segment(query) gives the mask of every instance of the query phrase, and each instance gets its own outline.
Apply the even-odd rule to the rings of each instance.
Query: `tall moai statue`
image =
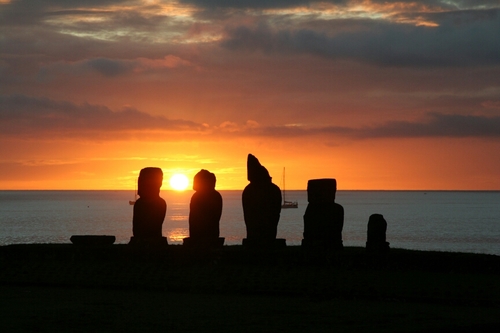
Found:
[[[313,179],[308,181],[307,189],[309,202],[304,215],[304,238],[302,242],[303,246],[325,245],[335,249],[343,249],[342,232],[344,221],[344,210],[342,206],[335,201],[337,186],[335,179],[327,178],[325,179]]]
[[[221,217],[223,204],[222,197],[219,192],[215,190],[216,180],[215,174],[203,169],[195,175],[193,183],[193,188],[196,192],[191,196],[189,219],[189,233],[190,237],[184,239],[184,245],[212,247],[219,245],[222,246],[225,238],[219,238],[219,222]]]
[[[249,153],[247,160],[247,178],[250,182],[245,188],[242,195],[244,217],[247,233],[247,237],[244,243],[251,244],[274,244],[277,234],[277,228],[280,217],[282,196],[280,188],[273,183],[268,171],[264,166],[262,166],[257,158]]]
[[[162,236],[162,226],[166,214],[167,206],[165,200],[160,197],[160,189],[162,185],[163,175],[161,168],[152,167],[148,167],[141,170],[138,179],[138,192],[139,198],[135,203],[133,209],[133,236],[130,243],[166,242],[166,238]]]
[[[389,249],[389,244],[386,240],[387,223],[382,214],[372,214],[369,218],[367,231],[367,235],[366,250],[371,253],[375,253],[380,254],[387,252]]]

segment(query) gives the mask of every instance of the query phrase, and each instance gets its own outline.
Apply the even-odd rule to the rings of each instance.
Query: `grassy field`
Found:
[[[500,257],[488,255],[414,251],[392,249],[386,258],[367,256],[363,248],[346,248],[340,253],[323,251],[309,252],[295,246],[269,252],[248,251],[240,246],[226,246],[222,250],[205,253],[194,252],[181,246],[169,246],[168,250],[159,252],[137,252],[122,244],[99,248],[86,248],[69,245],[12,245],[0,247],[0,332],[47,332],[62,331],[85,332],[137,332],[141,331],[198,332],[268,332],[272,331],[295,332],[303,331],[322,332],[497,332],[500,327]]]

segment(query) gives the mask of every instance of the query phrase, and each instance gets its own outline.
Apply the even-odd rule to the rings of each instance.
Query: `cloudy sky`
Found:
[[[178,171],[191,177],[202,168],[215,172],[219,189],[242,189],[246,184],[246,155],[251,152],[266,166],[279,186],[283,167],[287,167],[287,189],[305,189],[309,178],[336,178],[340,189],[500,189],[500,0],[331,0],[319,1],[309,0],[0,0],[0,189],[131,189],[141,167],[161,166],[166,178]]]

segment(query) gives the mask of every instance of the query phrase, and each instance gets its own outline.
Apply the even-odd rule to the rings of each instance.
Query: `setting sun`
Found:
[[[174,190],[181,191],[185,190],[188,186],[189,185],[189,181],[187,177],[183,174],[174,174],[170,179],[170,185]]]
[[[266,167],[277,186],[286,166],[288,190],[306,190],[309,179],[336,178],[340,190],[500,190],[500,52],[497,30],[500,26],[500,0],[436,0],[266,1],[208,1],[194,0],[66,1],[54,10],[56,1],[39,1],[26,12],[21,5],[29,0],[0,0],[1,35],[0,60],[0,190],[133,190],[140,170],[149,165],[164,170],[163,189],[179,194],[193,191],[195,172],[207,170],[216,176],[216,190],[243,190],[247,185],[246,154],[254,154]],[[187,185],[170,185],[173,174],[184,174],[188,179]],[[148,24],[130,23],[122,14],[148,19]],[[67,45],[86,45],[82,47],[61,47],[61,39]]]

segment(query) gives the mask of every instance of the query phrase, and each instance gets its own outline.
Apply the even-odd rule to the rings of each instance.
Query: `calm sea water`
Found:
[[[366,241],[366,228],[369,215],[376,213],[383,214],[388,223],[387,239],[393,248],[484,253],[500,255],[500,192],[455,191],[338,191],[336,201],[345,208],[343,238],[345,246],[364,246]],[[133,198],[132,191],[0,191],[0,245],[27,243],[69,243],[70,236],[77,234],[115,235],[118,243],[128,243],[132,233],[132,206],[127,202]],[[163,233],[171,244],[181,244],[183,238],[188,236],[189,200],[193,192],[162,191],[161,196],[168,202],[167,214],[163,227]],[[220,191],[223,197],[224,205],[220,226],[221,234],[226,240],[225,244],[232,245],[240,244],[246,234],[241,203],[241,191]],[[300,245],[303,229],[303,217],[307,204],[307,191],[287,191],[287,199],[299,201],[299,209],[283,209],[278,229],[278,237],[287,239],[287,245]]]

